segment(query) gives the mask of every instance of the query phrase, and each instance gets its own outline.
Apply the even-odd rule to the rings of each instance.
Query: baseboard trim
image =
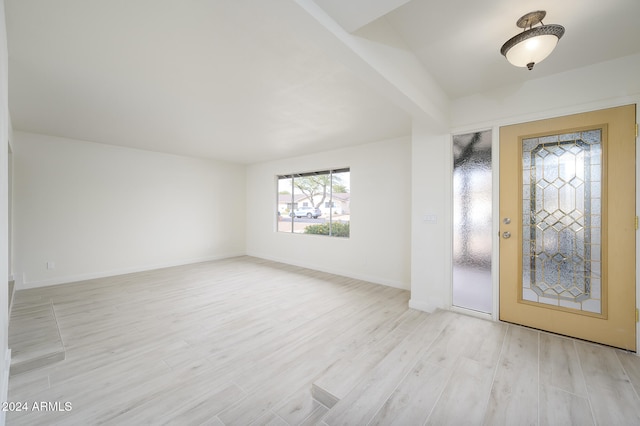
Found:
[[[353,273],[349,271],[325,267],[307,262],[298,262],[267,255],[256,253],[228,253],[223,255],[219,255],[158,264],[139,267],[124,268],[115,270],[92,273],[63,276],[45,280],[16,282],[16,290],[29,289],[63,284],[127,274],[165,268],[225,259],[243,256],[249,256],[319,271],[334,274],[390,287],[406,290],[410,290],[410,284],[403,281],[382,279],[379,277],[363,274]]]
[[[438,306],[433,304],[420,301],[417,301],[413,299],[410,299],[408,304],[410,308],[422,311],[429,313],[431,313],[441,307]]]
[[[339,270],[341,269],[328,268],[310,263],[306,262],[298,262],[262,254],[248,252],[247,255],[253,257],[276,262],[305,268],[337,275],[364,281],[372,283],[405,290],[410,290],[410,284],[401,281],[381,279],[379,277],[362,274],[353,273],[349,271]]]
[[[23,281],[16,290],[30,289],[70,283],[89,280],[109,277],[133,273],[186,265],[211,261],[227,259],[247,255],[243,252],[241,253],[230,253],[222,255],[218,255],[192,259],[187,259],[179,261],[162,263],[158,264],[112,270],[93,273],[81,274],[58,277],[50,279],[34,281]]]

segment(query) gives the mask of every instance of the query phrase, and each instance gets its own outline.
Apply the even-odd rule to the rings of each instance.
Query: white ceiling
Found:
[[[98,1],[74,0],[5,0],[9,49],[9,102],[14,129],[96,142],[245,163],[288,157],[410,134],[412,110],[373,82],[371,74],[387,76],[353,46],[336,49],[330,47],[351,37],[402,50],[403,55],[416,58],[412,73],[432,78],[451,99],[639,52],[640,27],[635,20],[640,14],[640,0],[520,0],[450,0],[441,3],[428,0],[230,0],[120,0]],[[548,10],[546,22],[563,24],[567,30],[556,51],[531,71],[511,67],[498,52],[502,43],[519,31],[514,22],[523,14],[538,9]],[[344,36],[308,11],[316,3],[346,31]],[[382,23],[395,34],[374,32]]]
[[[382,18],[387,19],[421,61],[424,66],[453,99],[510,84],[522,83],[529,79],[541,77],[640,52],[640,26],[637,21],[640,16],[640,0],[484,0],[480,1],[464,0],[450,0],[436,3],[426,0],[413,0]],[[546,10],[545,24],[559,24],[565,27],[566,32],[553,53],[531,71],[510,66],[499,52],[503,43],[522,30],[516,26],[516,19],[533,10]]]

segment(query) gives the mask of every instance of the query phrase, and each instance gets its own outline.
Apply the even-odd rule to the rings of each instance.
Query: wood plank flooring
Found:
[[[28,411],[7,413],[7,425],[171,424],[182,425],[355,425],[380,424],[412,425],[503,424],[621,425],[640,424],[640,359],[634,354],[502,323],[496,323],[445,311],[428,314],[408,309],[409,292],[249,257],[243,257],[19,292],[28,299],[52,301],[67,359],[10,377],[9,401],[27,403]],[[52,402],[45,410],[34,410],[33,403]],[[10,324],[12,334],[22,332]]]

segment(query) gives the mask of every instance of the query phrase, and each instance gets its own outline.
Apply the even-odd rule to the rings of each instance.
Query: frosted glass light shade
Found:
[[[517,44],[507,51],[505,56],[510,63],[517,67],[524,67],[531,63],[535,64],[540,62],[550,55],[557,45],[558,39],[555,35],[539,35],[527,39]]]
[[[527,67],[531,70],[535,64],[545,59],[555,48],[559,39],[563,36],[565,29],[560,25],[544,25],[529,29],[513,37],[502,46],[501,52],[512,65],[519,67]]]

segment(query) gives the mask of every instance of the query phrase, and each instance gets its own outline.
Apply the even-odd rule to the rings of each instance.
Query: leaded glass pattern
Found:
[[[592,130],[523,140],[523,210],[523,273],[522,296],[524,300],[602,314],[601,293],[601,250],[602,146],[601,129]]]

